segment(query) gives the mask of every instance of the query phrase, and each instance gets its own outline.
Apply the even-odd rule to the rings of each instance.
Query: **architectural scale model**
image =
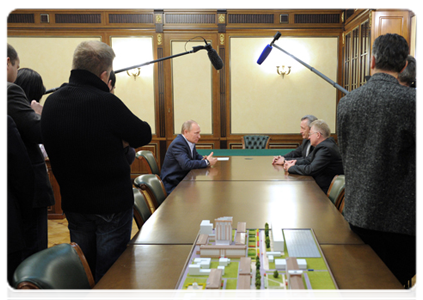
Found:
[[[199,234],[177,285],[176,289],[336,289],[337,285],[322,254],[311,229],[282,229],[273,224],[271,229],[266,222],[265,229],[247,229],[246,222],[238,222],[235,230],[232,225],[234,218],[225,216],[214,220],[215,227],[209,220],[203,220],[200,225]],[[305,255],[300,257],[289,257],[290,252]]]

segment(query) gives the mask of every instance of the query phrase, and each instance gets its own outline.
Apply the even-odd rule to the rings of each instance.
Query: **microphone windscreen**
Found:
[[[268,44],[262,52],[258,60],[257,59],[257,64],[261,65],[263,62],[267,57],[270,53],[272,49],[273,48],[269,45]]]
[[[207,52],[208,52],[208,56],[213,66],[216,70],[218,70],[222,69],[223,65],[223,61],[222,60],[214,49],[210,48]]]

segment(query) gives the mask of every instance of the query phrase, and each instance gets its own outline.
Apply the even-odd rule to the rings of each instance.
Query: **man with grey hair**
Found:
[[[282,156],[277,156],[273,158],[272,164],[279,165],[284,165],[285,161],[294,159],[299,158],[304,158],[308,156],[313,150],[313,146],[311,146],[309,139],[310,124],[317,119],[314,115],[306,115],[301,118],[300,128],[300,132],[302,136],[303,140],[301,145],[296,149]]]
[[[410,87],[415,88],[416,88],[416,60],[413,56],[409,55],[408,54],[407,61],[407,65],[405,69],[400,73],[398,75],[398,80],[401,85]]]
[[[408,282],[416,273],[416,90],[399,84],[398,76],[407,65],[409,50],[408,44],[402,36],[395,34],[385,34],[376,38],[373,46],[370,66],[374,73],[366,84],[350,92],[340,100],[337,113],[337,126],[338,140],[345,170],[345,198],[344,215],[352,230],[360,236],[378,255],[402,284],[408,287]]]
[[[206,168],[214,165],[218,159],[213,157],[213,152],[208,156],[202,157],[196,150],[195,146],[198,142],[200,138],[200,127],[197,122],[190,120],[183,123],[181,130],[181,134],[174,139],[167,150],[161,170],[161,178],[164,184],[167,193],[170,194],[179,183],[188,173],[192,169]]]
[[[311,128],[309,134],[310,143],[314,148],[313,152],[308,157],[287,161],[284,166],[285,170],[293,174],[305,175],[312,176],[324,193],[327,193],[329,187],[335,175],[344,174],[342,162],[338,147],[334,140],[330,136],[330,129],[327,123],[322,120],[317,120],[311,123]]]
[[[141,120],[130,111],[120,99],[110,92],[108,84],[115,54],[112,48],[106,44],[98,41],[86,41],[79,44],[74,52],[73,67],[68,84],[63,85],[60,89],[47,98],[43,110],[41,124],[44,145],[49,157],[53,172],[60,186],[62,208],[68,220],[71,240],[80,246],[89,264],[96,283],[124,251],[131,236],[134,200],[130,172],[130,165],[125,155],[124,144],[137,148],[150,143],[152,136],[149,124]]]

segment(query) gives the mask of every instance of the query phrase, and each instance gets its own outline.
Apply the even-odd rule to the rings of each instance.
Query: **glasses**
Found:
[[[308,135],[309,137],[314,134],[316,133],[320,133],[316,131],[317,132],[309,133]]]

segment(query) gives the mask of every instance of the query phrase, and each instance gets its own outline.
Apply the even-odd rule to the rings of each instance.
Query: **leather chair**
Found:
[[[145,192],[136,188],[133,188],[134,198],[134,218],[138,228],[139,230],[148,219],[151,215],[151,212],[146,200],[145,195],[144,197]]]
[[[136,158],[146,162],[145,164],[148,170],[149,175],[150,174],[153,174],[160,175],[160,173],[158,165],[154,156],[152,152],[150,151],[145,150],[141,150],[136,153]]]
[[[270,140],[269,136],[261,135],[247,135],[242,137],[242,148],[245,149],[268,149]]]
[[[34,254],[29,257],[22,262],[15,271],[13,279],[13,287],[17,289],[91,289],[94,285],[94,280],[92,274],[85,257],[80,248],[75,242],[68,244],[61,244],[45,249]]]
[[[336,175],[333,179],[327,193],[327,195],[333,204],[339,209],[339,205],[341,204],[341,201],[345,194],[345,176],[343,175]]]
[[[134,179],[134,185],[138,188],[146,192],[147,198],[147,202],[149,202],[149,206],[152,214],[158,208],[165,199],[167,197],[167,193],[163,184],[159,176],[154,174],[144,174],[139,176]]]

